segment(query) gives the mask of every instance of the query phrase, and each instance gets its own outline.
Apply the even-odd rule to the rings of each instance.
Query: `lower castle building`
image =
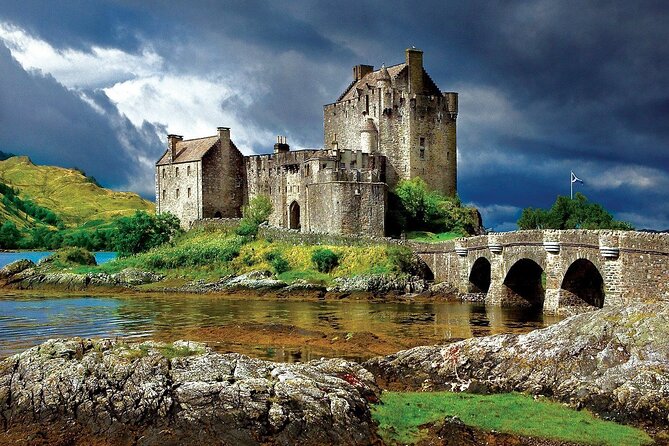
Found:
[[[430,188],[450,196],[456,194],[456,137],[457,93],[442,93],[423,69],[421,50],[407,48],[405,63],[374,70],[372,66],[360,65],[353,68],[353,80],[337,101],[324,107],[325,148],[318,150],[290,150],[285,138],[279,137],[272,154],[243,156],[232,141],[229,128],[219,127],[216,136],[186,140],[176,135],[168,135],[168,149],[156,164],[156,194],[157,212],[170,212],[177,216],[186,229],[197,219],[241,217],[241,208],[257,195],[268,195],[273,206],[269,224],[302,231],[384,236],[388,192],[402,179],[422,177]]]

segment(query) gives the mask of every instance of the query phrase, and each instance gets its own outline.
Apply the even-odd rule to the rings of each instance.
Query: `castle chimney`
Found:
[[[274,152],[275,154],[280,153],[285,153],[289,151],[289,145],[287,144],[287,140],[286,136],[277,136],[277,143],[275,143],[274,148]]]
[[[170,155],[170,161],[174,161],[176,159],[177,155],[177,143],[183,140],[183,136],[173,134],[169,134],[167,135],[168,141],[168,147]]]
[[[361,79],[368,74],[374,71],[374,67],[370,65],[357,65],[353,67],[353,75],[354,81],[357,81]]]
[[[230,128],[228,127],[217,127],[218,136],[221,143],[221,149],[225,149],[229,147],[230,145]]]
[[[406,64],[409,69],[409,93],[422,94],[423,90],[423,51],[413,47],[411,48],[407,48],[405,53],[406,57]]]

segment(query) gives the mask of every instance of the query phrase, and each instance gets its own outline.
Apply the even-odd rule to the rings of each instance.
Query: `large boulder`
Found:
[[[608,308],[574,316],[547,328],[522,335],[502,335],[469,339],[449,345],[420,347],[373,359],[363,365],[384,384],[392,388],[437,390],[442,389],[487,392],[517,391],[549,396],[577,407],[587,407],[602,415],[621,421],[649,422],[658,426],[665,426],[669,421],[669,303],[635,304],[619,308]]]
[[[0,362],[0,416],[5,429],[0,434],[0,444],[35,444],[38,438],[45,444],[187,445],[293,445],[363,445],[377,440],[368,405],[378,394],[372,375],[357,364],[341,360],[323,360],[291,365],[253,359],[237,354],[218,354],[197,343],[177,342],[173,344],[144,343],[131,345],[111,340],[74,339],[52,340]]]

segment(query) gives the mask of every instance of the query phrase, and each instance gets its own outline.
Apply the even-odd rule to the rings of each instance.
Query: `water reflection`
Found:
[[[385,303],[358,301],[326,301],[308,302],[242,299],[227,299],[209,296],[153,297],[138,296],[134,297],[8,297],[0,298],[0,357],[4,357],[54,337],[120,337],[170,341],[185,338],[207,342],[219,351],[235,351],[262,358],[289,362],[304,361],[323,356],[338,356],[359,360],[417,345],[441,343],[471,337],[502,333],[523,332],[550,324],[557,320],[529,310],[486,306],[479,303],[441,302],[431,303]]]

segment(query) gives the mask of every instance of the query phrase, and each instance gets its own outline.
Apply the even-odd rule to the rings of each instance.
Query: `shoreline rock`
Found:
[[[178,341],[172,344],[151,343],[131,344],[106,339],[96,340],[74,338],[50,340],[0,363],[0,413],[5,432],[0,432],[0,443],[29,428],[39,430],[46,441],[65,437],[74,444],[84,444],[91,439],[118,445],[164,445],[241,444],[368,445],[377,441],[376,430],[367,402],[377,400],[379,393],[372,375],[358,364],[338,359],[312,361],[306,364],[282,364],[254,359],[238,354],[218,354],[197,343]],[[27,437],[22,444],[34,444]]]
[[[523,335],[499,335],[470,339],[447,345],[418,347],[368,361],[362,365],[373,373],[384,388],[411,390],[446,390],[491,393],[516,391],[537,395],[544,395],[577,408],[586,407],[604,417],[623,422],[648,423],[654,426],[666,426],[669,421],[669,303],[631,304],[623,308],[610,307],[570,317],[547,328],[533,331]]]

